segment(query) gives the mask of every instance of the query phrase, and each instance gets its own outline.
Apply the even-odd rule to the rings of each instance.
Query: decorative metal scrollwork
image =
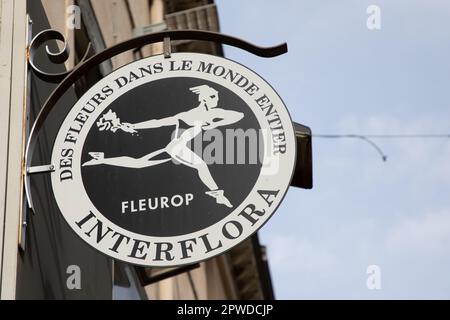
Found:
[[[29,48],[29,64],[37,76],[41,79],[48,82],[59,83],[69,74],[73,71],[73,69],[64,72],[56,73],[51,73],[41,70],[36,64],[34,60],[37,52],[42,45],[46,42],[54,40],[63,42],[64,46],[62,50],[58,52],[52,52],[47,44],[46,47],[46,52],[47,56],[52,63],[59,64],[65,63],[69,57],[70,53],[70,49],[64,36],[64,35],[57,31],[52,29],[48,29],[42,31],[35,36],[30,43]],[[79,63],[83,63],[93,52],[91,44],[90,42],[83,57]]]

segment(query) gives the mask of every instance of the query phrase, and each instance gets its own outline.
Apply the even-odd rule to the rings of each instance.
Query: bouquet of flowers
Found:
[[[110,131],[114,133],[119,129],[125,132],[132,133],[136,133],[137,131],[133,129],[131,125],[128,123],[121,123],[120,118],[118,118],[117,114],[111,110],[110,110],[105,114],[98,120],[96,124],[99,129],[99,131]]]

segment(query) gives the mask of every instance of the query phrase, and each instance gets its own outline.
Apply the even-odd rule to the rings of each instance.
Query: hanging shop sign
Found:
[[[169,57],[155,56],[133,62],[113,72],[98,82],[79,99],[62,123],[53,146],[51,182],[55,198],[63,217],[79,237],[104,254],[132,264],[150,266],[171,266],[194,263],[213,257],[237,245],[258,230],[272,215],[282,200],[290,184],[295,164],[296,146],[293,125],[285,105],[270,85],[251,70],[230,60],[210,55],[189,53],[174,53]]]

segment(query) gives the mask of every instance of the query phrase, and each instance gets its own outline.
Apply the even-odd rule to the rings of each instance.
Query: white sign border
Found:
[[[120,68],[107,75],[93,86],[77,101],[63,121],[56,138],[52,152],[52,164],[58,166],[61,150],[65,147],[64,138],[76,115],[93,95],[106,85],[110,84],[115,78],[126,75],[140,66],[144,67],[159,62],[166,63],[171,60],[186,60],[211,62],[231,69],[240,73],[259,86],[260,90],[266,94],[275,106],[282,122],[286,136],[287,152],[282,156],[279,165],[280,171],[277,175],[265,176],[261,175],[247,198],[224,219],[202,230],[181,236],[163,237],[152,237],[128,231],[111,222],[99,212],[91,202],[82,184],[81,169],[81,156],[84,143],[88,133],[98,117],[115,99],[136,87],[148,82],[171,77],[190,77],[203,79],[220,84],[239,95],[253,111],[260,124],[261,128],[269,128],[264,123],[263,111],[257,109],[257,105],[253,98],[244,92],[237,92],[237,87],[227,80],[220,81],[218,77],[209,74],[192,71],[167,71],[140,79],[126,86],[126,90],[117,90],[103,102],[89,118],[78,138],[77,146],[74,150],[73,162],[76,166],[72,168],[75,183],[64,185],[59,182],[58,169],[51,174],[51,184],[57,204],[64,218],[74,232],[94,248],[112,258],[136,265],[156,267],[169,267],[196,263],[213,257],[223,253],[245,240],[262,227],[270,218],[282,201],[288,189],[294,172],[296,156],[296,140],[291,118],[285,105],[273,88],[261,77],[251,70],[238,63],[226,58],[196,53],[173,53],[170,59],[165,59],[162,55],[154,56],[135,61]],[[149,259],[139,259],[125,256],[119,253],[114,253],[109,249],[117,242],[112,238],[106,238],[97,244],[94,236],[89,236],[75,224],[89,214],[90,210],[103,222],[103,228],[109,227],[113,230],[132,238],[152,243],[159,242],[170,242],[175,244],[179,241],[198,237],[207,233],[212,246],[221,241],[222,247],[208,253],[202,253],[205,249],[197,242],[198,250],[194,250],[190,258],[167,261],[155,261],[149,258],[154,255],[148,255]],[[255,204],[257,208],[267,208],[267,203],[255,190],[280,190],[280,194],[275,199],[268,212],[253,226],[249,226],[247,221],[238,215],[249,203]],[[239,239],[231,240],[222,237],[221,227],[229,220],[240,221],[245,228]],[[181,250],[178,246],[174,246],[173,255],[177,257],[181,257]],[[130,248],[125,251],[130,253]]]

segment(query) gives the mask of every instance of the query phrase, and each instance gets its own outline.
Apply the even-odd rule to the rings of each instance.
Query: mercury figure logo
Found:
[[[116,133],[117,128],[129,133],[135,133],[139,130],[158,128],[165,126],[175,126],[175,137],[166,147],[152,152],[140,158],[135,158],[127,156],[121,156],[109,158],[105,158],[103,152],[90,152],[89,154],[93,159],[83,164],[85,166],[101,165],[101,164],[131,168],[141,168],[155,166],[167,162],[173,159],[186,166],[195,169],[198,173],[200,179],[209,190],[206,194],[216,199],[217,203],[232,208],[233,206],[224,194],[224,190],[220,190],[215,182],[205,161],[190,149],[187,144],[204,130],[209,130],[235,123],[243,118],[243,113],[224,109],[218,107],[219,96],[218,91],[207,85],[202,85],[189,89],[194,93],[198,95],[199,105],[188,111],[179,113],[176,115],[160,119],[154,119],[134,124],[117,122],[108,129]],[[104,124],[112,115],[111,111],[101,118],[97,125],[102,129]],[[179,135],[179,121],[186,123],[191,127]],[[159,160],[151,160],[163,153],[169,154],[170,158]]]

